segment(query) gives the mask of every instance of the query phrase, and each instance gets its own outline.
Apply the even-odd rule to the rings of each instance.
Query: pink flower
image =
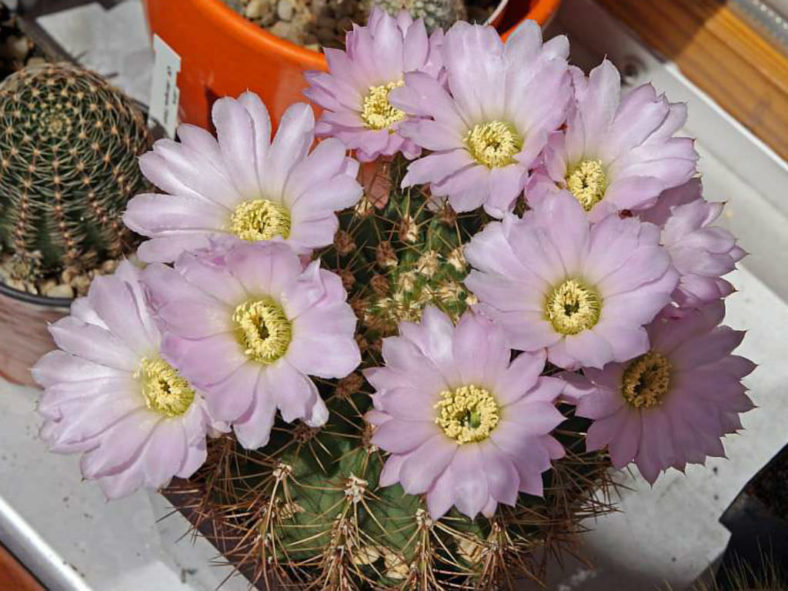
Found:
[[[305,76],[311,86],[304,92],[308,98],[325,109],[316,127],[318,135],[337,137],[357,153],[360,160],[369,161],[401,152],[410,159],[419,155],[421,148],[400,134],[399,127],[411,113],[393,107],[388,99],[391,90],[401,85],[406,72],[423,72],[427,77],[436,78],[441,68],[439,50],[443,37],[442,31],[436,31],[428,38],[423,20],[414,21],[407,11],[402,11],[396,19],[379,8],[374,8],[365,27],[356,26],[347,34],[346,51],[324,48],[330,72],[307,72]]]
[[[302,270],[298,257],[284,244],[268,242],[255,244],[237,243],[223,253],[209,252],[182,255],[173,268],[160,264],[147,267],[143,275],[165,335],[162,348],[182,373],[204,392],[212,416],[232,423],[239,442],[250,450],[267,444],[277,408],[288,423],[300,418],[312,427],[326,423],[328,411],[313,381],[308,377],[341,378],[352,372],[360,362],[360,353],[354,338],[356,319],[346,300],[346,293],[338,276],[320,268],[317,260]]]
[[[546,144],[548,135],[564,123],[567,104],[571,96],[570,78],[567,69],[568,41],[562,35],[542,44],[541,32],[536,22],[528,21],[504,45],[494,28],[457,22],[446,35],[443,47],[443,58],[448,79],[448,92],[436,78],[420,73],[406,74],[404,87],[391,92],[391,101],[396,107],[420,117],[403,123],[399,132],[432,153],[410,164],[402,186],[430,183],[432,196],[446,198],[457,212],[471,211],[483,205],[488,213],[499,218],[510,209],[525,185],[529,170]]]
[[[335,212],[354,205],[360,198],[362,191],[355,179],[359,163],[346,157],[346,147],[337,139],[327,139],[310,151],[314,138],[314,117],[311,107],[301,103],[291,106],[283,115],[275,139],[271,141],[271,125],[266,108],[257,95],[247,92],[237,99],[222,98],[213,106],[213,118],[219,141],[204,129],[189,125],[179,126],[180,143],[165,139],[155,143],[153,151],[141,156],[140,165],[145,175],[167,194],[145,194],[136,196],[129,203],[124,222],[134,231],[151,239],[140,246],[138,254],[145,262],[172,262],[182,253],[208,247],[212,240],[221,235],[251,242],[266,240],[284,241],[299,253],[308,254],[312,249],[330,245],[339,224]]]
[[[578,69],[572,68],[575,96],[569,113],[565,132],[556,133],[551,137],[543,156],[543,165],[533,177],[526,191],[529,203],[535,208],[561,191],[569,190],[595,221],[617,211],[640,209],[652,205],[663,190],[686,183],[696,172],[697,156],[691,138],[673,137],[686,120],[686,104],[670,103],[649,84],[634,89],[621,98],[620,75],[616,67],[606,60],[586,77]]]
[[[527,212],[522,219],[509,215],[501,222],[490,223],[465,247],[465,257],[474,268],[464,282],[480,301],[477,308],[501,324],[515,349],[534,352],[546,346],[550,363],[569,369],[587,366],[600,368],[610,361],[625,361],[648,351],[648,339],[644,327],[668,302],[679,278],[666,251],[658,245],[659,232],[656,226],[614,216],[592,225],[581,206],[570,194],[556,195],[539,209]]]
[[[161,488],[174,476],[188,478],[202,465],[206,457],[206,433],[212,427],[202,397],[173,367],[159,348],[160,335],[148,311],[135,267],[124,260],[113,276],[95,277],[86,298],[79,298],[72,304],[71,315],[51,325],[50,331],[59,349],[48,353],[32,368],[34,378],[45,389],[38,406],[44,420],[41,436],[55,453],[82,453],[81,468],[84,478],[96,480],[108,498],[125,496],[140,487]]]
[[[674,300],[682,306],[694,306],[725,297],[733,292],[733,286],[721,276],[735,270],[735,264],[745,256],[745,252],[737,245],[734,236],[724,228],[712,225],[721,215],[724,204],[708,202],[701,198],[701,181],[693,178],[689,183],[665,192],[654,207],[641,213],[639,218],[662,226],[661,242],[670,254],[674,266],[680,274],[679,284],[673,295]]]
[[[754,408],[740,380],[754,370],[754,364],[745,358],[730,354],[741,343],[744,333],[719,325],[724,315],[723,301],[717,301],[698,309],[666,308],[648,328],[652,347],[647,353],[625,364],[613,363],[600,370],[584,369],[585,379],[576,377],[566,393],[578,401],[576,414],[594,420],[588,431],[586,444],[589,451],[608,447],[614,467],[621,468],[634,461],[643,476],[653,484],[660,472],[672,466],[682,471],[688,463],[704,463],[706,456],[721,457],[725,454],[720,438],[741,428],[739,414]]]
[[[365,375],[377,391],[373,397],[374,407],[365,417],[375,428],[371,442],[391,453],[380,476],[381,487],[399,482],[408,494],[426,494],[428,509],[434,519],[440,518],[453,506],[473,519],[479,512],[491,517],[499,502],[514,506],[519,491],[538,496],[543,494],[542,473],[550,469],[550,461],[564,456],[563,446],[548,434],[565,419],[553,404],[565,385],[560,379],[540,376],[546,362],[544,352],[522,353],[513,361],[503,331],[486,318],[467,312],[454,328],[449,318],[434,307],[427,307],[419,324],[404,322],[400,324],[400,336],[383,339],[384,367],[366,370]]]

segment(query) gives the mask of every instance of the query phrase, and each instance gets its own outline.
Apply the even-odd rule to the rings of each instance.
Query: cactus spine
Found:
[[[606,509],[591,493],[606,485],[608,462],[604,454],[585,452],[583,435],[588,423],[571,415],[556,434],[568,452],[545,476],[545,499],[521,494],[517,507],[500,506],[494,518],[467,519],[454,510],[437,522],[430,520],[422,497],[405,494],[399,485],[381,488],[377,482],[386,457],[370,441],[370,432],[362,417],[370,405],[371,389],[359,371],[339,381],[317,381],[330,412],[329,423],[320,429],[277,423],[268,446],[254,451],[243,451],[229,435],[210,442],[208,461],[194,479],[182,484],[181,492],[199,490],[196,515],[209,522],[225,555],[263,589],[276,582],[308,589],[492,589],[519,576],[538,577],[539,565],[532,552],[541,546],[548,554],[572,537],[582,518]],[[399,320],[417,320],[428,302],[457,319],[473,300],[461,283],[468,271],[460,247],[487,221],[481,212],[457,215],[447,206],[433,206],[420,191],[380,189],[399,186],[406,164],[400,158],[378,170],[380,177],[367,184],[376,188],[352,211],[343,212],[334,245],[320,254],[322,265],[340,274],[360,322],[356,333],[366,367],[380,365],[381,338],[396,334]]]
[[[428,31],[448,28],[457,21],[467,19],[467,12],[465,0],[371,0],[371,7],[377,6],[385,10],[394,17],[402,10],[407,10],[414,19],[423,18]]]
[[[39,260],[42,274],[67,268],[90,269],[106,258],[119,256],[128,248],[130,237],[121,220],[128,198],[145,189],[146,183],[137,165],[137,156],[149,148],[149,137],[143,116],[130,100],[97,75],[69,64],[49,64],[24,69],[9,77],[0,88],[0,240],[4,249],[12,251],[22,260]]]

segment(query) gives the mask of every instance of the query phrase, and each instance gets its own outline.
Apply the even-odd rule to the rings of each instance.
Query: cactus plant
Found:
[[[371,0],[371,7],[377,6],[395,16],[402,10],[407,10],[414,19],[422,17],[429,31],[440,28],[446,29],[459,20],[466,20],[467,14],[465,0]]]
[[[370,443],[370,428],[361,417],[370,406],[371,390],[359,371],[342,380],[318,382],[330,411],[329,423],[321,428],[278,424],[267,447],[253,451],[242,450],[230,435],[210,441],[208,460],[196,477],[173,486],[170,493],[200,490],[193,514],[209,523],[224,554],[263,589],[275,583],[310,588],[338,589],[395,588],[403,589],[494,588],[519,576],[539,577],[540,566],[532,553],[539,545],[552,552],[578,529],[581,518],[607,509],[593,492],[606,487],[609,463],[604,453],[584,451],[583,435],[588,423],[565,410],[568,419],[557,432],[568,453],[546,477],[544,499],[522,494],[516,508],[501,506],[494,517],[471,520],[454,511],[437,521],[430,520],[422,497],[404,494],[400,486],[378,487],[378,480],[384,461],[383,453]],[[343,213],[334,245],[320,253],[322,264],[340,274],[360,323],[356,332],[366,366],[380,365],[381,339],[397,333],[397,321],[418,319],[426,304],[434,304],[456,319],[473,300],[461,283],[468,271],[460,246],[487,221],[482,213],[456,214],[446,205],[435,207],[421,191],[397,189],[405,169],[404,159],[396,159],[377,170],[381,178],[372,179],[366,196],[354,210]]]
[[[56,272],[66,267],[90,269],[104,259],[118,256],[126,250],[131,238],[121,219],[127,200],[147,185],[137,165],[137,156],[149,148],[149,138],[144,118],[132,101],[96,74],[69,64],[47,64],[26,68],[9,77],[0,88],[0,243],[22,260],[40,260],[41,273]]]

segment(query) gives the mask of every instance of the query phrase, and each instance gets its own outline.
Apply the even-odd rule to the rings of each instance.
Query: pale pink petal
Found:
[[[132,372],[136,370],[139,362],[138,355],[126,346],[122,341],[109,331],[94,325],[86,324],[73,317],[68,316],[50,325],[49,331],[58,347],[67,352],[102,365],[108,366],[123,371]]]
[[[379,485],[382,487],[390,486],[398,482],[400,478],[399,474],[402,466],[409,455],[390,455],[387,459],[379,477]]]
[[[113,426],[108,434],[107,445],[103,445],[83,455],[80,464],[83,475],[87,478],[96,478],[113,474],[120,472],[125,467],[134,462],[143,449],[148,439],[161,418],[145,409],[141,409],[130,414]]]
[[[437,434],[408,456],[400,467],[398,476],[404,490],[409,494],[420,494],[426,492],[435,480],[442,473],[452,460],[459,446],[448,439],[442,434]]]
[[[505,406],[518,400],[536,383],[544,368],[546,360],[546,352],[542,350],[530,353],[522,353],[515,358],[507,369],[500,373],[494,387],[498,401]]]
[[[256,143],[253,123],[249,113],[241,103],[232,98],[226,97],[216,101],[212,109],[212,119],[217,132],[218,143],[231,180],[240,194],[246,198],[255,198],[261,194],[261,188],[258,181],[257,168]]]
[[[271,123],[270,116],[266,107],[258,95],[252,92],[247,91],[239,96],[238,103],[246,109],[252,123],[254,147],[255,165],[254,169],[257,175],[258,182],[262,179],[265,173],[265,161],[270,148],[271,134]]]
[[[609,451],[613,465],[618,468],[622,468],[631,462],[634,458],[637,452],[642,426],[638,413],[630,413],[628,412],[622,426],[621,430],[615,440],[610,443],[609,447]]]
[[[359,366],[361,358],[358,346],[352,335],[352,327],[349,334],[345,334],[315,333],[304,336],[297,335],[287,351],[286,358],[293,366],[305,373],[325,378],[341,378],[346,376]],[[323,313],[330,314],[333,310],[329,308]]]
[[[240,444],[247,449],[259,449],[268,443],[271,431],[275,420],[277,407],[273,390],[275,385],[269,381],[267,375],[263,374],[252,388],[253,393],[251,406],[242,414],[234,420],[233,428]]]
[[[138,353],[146,353],[158,346],[158,335],[151,323],[149,313],[146,309],[144,301],[140,301],[139,294],[134,292],[126,282],[114,276],[97,276],[91,284],[88,297],[91,306],[102,319],[108,328],[117,338],[121,339],[133,350]]]
[[[512,506],[516,505],[520,478],[512,460],[505,454],[501,453],[496,446],[488,443],[479,447],[482,458],[484,474],[487,480],[489,494],[495,501]]]
[[[161,350],[164,358],[179,369],[184,376],[193,383],[205,388],[222,381],[248,361],[237,339],[231,333],[219,334],[204,338],[192,340],[179,337],[171,333],[166,333],[163,339]]]
[[[394,419],[380,425],[374,430],[371,442],[389,452],[398,454],[411,452],[433,437],[441,432],[433,422],[421,421],[402,421]]]
[[[538,435],[547,434],[564,421],[565,417],[560,413],[554,405],[546,402],[531,401],[527,398],[506,407],[507,420],[517,424],[524,434],[532,435]]]
[[[599,419],[613,415],[626,403],[621,393],[608,388],[600,387],[595,389],[589,382],[590,391],[586,393],[577,401],[577,414],[581,416],[593,419]]]
[[[451,464],[451,468],[454,479],[454,486],[455,504],[458,510],[471,518],[475,518],[487,503],[490,495],[486,477],[484,476],[485,470],[485,465],[478,446],[463,446],[458,449]]]
[[[176,234],[181,231],[222,231],[232,212],[219,204],[192,197],[173,195],[149,194],[139,194],[129,201],[123,220],[129,228],[140,234],[151,237]]]
[[[206,392],[206,400],[212,416],[221,421],[233,421],[247,413],[253,404],[260,374],[263,370],[259,364],[245,363],[223,380],[214,384]]]
[[[174,474],[178,472],[188,449],[185,435],[182,425],[178,422],[160,421],[154,429],[142,453],[141,462],[145,475],[145,485],[151,488],[157,489],[167,485]]]
[[[435,482],[426,495],[428,510],[432,519],[437,520],[447,513],[455,503],[455,491],[452,466],[450,465]]]
[[[289,364],[286,360],[281,359],[275,363],[266,367],[264,373],[266,385],[285,421],[292,422],[297,419],[301,419],[306,422],[325,423],[328,414],[324,410],[325,406],[312,380]]]
[[[453,342],[453,357],[459,369],[460,376],[464,384],[471,384],[490,385],[494,384],[497,378],[509,365],[511,353],[504,332],[487,319],[479,315],[464,315],[456,326]]]

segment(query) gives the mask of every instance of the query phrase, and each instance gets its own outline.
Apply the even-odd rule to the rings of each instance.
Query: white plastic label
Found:
[[[157,35],[154,35],[153,45],[155,56],[149,112],[149,122],[153,120],[159,123],[170,138],[174,137],[178,121],[179,90],[177,84],[177,77],[181,67],[181,58],[172,48]]]

